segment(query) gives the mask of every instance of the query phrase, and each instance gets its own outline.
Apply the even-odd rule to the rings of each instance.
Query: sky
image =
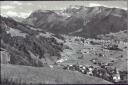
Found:
[[[70,6],[71,5],[80,5],[92,7],[95,6],[100,6],[113,7],[111,8],[115,7],[118,8],[127,9],[127,1],[123,1],[119,0],[121,1],[0,1],[0,9],[1,15],[5,16],[9,16],[12,17],[16,16],[24,18],[28,17],[32,12],[39,9],[46,10],[56,10],[65,9],[65,8]]]

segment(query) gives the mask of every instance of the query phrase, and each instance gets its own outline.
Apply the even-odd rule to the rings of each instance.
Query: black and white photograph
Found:
[[[0,40],[1,38],[0,47],[0,53],[1,57],[0,61],[1,65],[1,80],[0,85],[33,85],[56,84],[110,84],[128,84],[128,0],[76,0],[46,1],[42,1],[36,0],[34,1],[0,1]]]

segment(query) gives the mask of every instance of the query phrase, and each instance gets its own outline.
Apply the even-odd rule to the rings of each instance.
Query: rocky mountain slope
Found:
[[[39,66],[43,66],[44,64],[48,64],[53,63],[58,59],[60,58],[60,53],[62,50],[63,45],[61,41],[64,39],[61,36],[52,34],[52,33],[42,31],[31,26],[22,24],[22,23],[17,22],[11,18],[7,18],[3,17],[0,16],[1,20],[0,26],[1,28],[0,27],[1,34],[0,32],[1,42],[1,52],[4,53],[8,53],[10,57],[10,59],[9,63],[14,64],[26,65]],[[6,54],[4,55],[3,53],[4,57],[5,59],[6,57],[4,56],[8,56]],[[3,60],[5,61],[9,59],[7,59]]]
[[[121,30],[126,30],[127,28],[126,29],[127,23],[126,25],[127,14],[126,10],[121,9],[117,8],[109,8],[101,6],[93,7],[76,6],[74,7],[70,6],[65,10],[48,10],[42,11],[44,10],[38,10],[34,12],[27,18],[23,21],[24,23],[29,24],[33,26],[38,27],[42,29],[46,30],[50,32],[64,34],[76,35],[86,37],[94,37],[99,34],[106,34],[110,32],[117,32]]]

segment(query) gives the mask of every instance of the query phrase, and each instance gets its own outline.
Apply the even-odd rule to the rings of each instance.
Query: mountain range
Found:
[[[53,33],[61,34],[65,34],[79,36],[86,37],[84,38],[90,37],[95,38],[97,35],[102,34],[107,34],[111,32],[118,32],[122,30],[126,30],[127,28],[127,11],[122,9],[116,8],[109,8],[102,6],[93,7],[77,6],[71,6],[64,10],[38,10],[34,11],[31,15],[24,20],[23,19],[23,23],[31,25],[42,29]]]

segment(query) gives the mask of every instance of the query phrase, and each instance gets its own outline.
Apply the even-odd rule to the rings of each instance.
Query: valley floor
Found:
[[[127,64],[128,66],[127,59],[128,59],[127,56],[127,51],[128,49],[124,47],[127,47],[128,45],[128,43],[119,43],[118,46],[119,49],[111,50],[103,48],[103,44],[104,45],[106,41],[104,39],[101,44],[100,41],[93,39],[86,39],[84,43],[82,43],[80,39],[77,41],[78,38],[73,37],[71,36],[72,37],[67,36],[66,38],[65,36],[66,40],[65,45],[69,46],[70,49],[64,49],[64,51],[60,54],[62,55],[62,59],[60,61],[61,63],[59,64],[71,64],[75,63],[84,65],[88,65],[99,66],[95,64],[90,60],[96,60],[97,62],[101,62],[105,64],[110,63],[112,63],[112,66],[116,67],[120,70],[124,71],[127,70]],[[96,43],[99,43],[94,45],[89,42],[92,41]],[[120,49],[122,50],[119,50]]]
[[[68,66],[73,65],[77,65],[73,67],[72,68],[78,67],[76,66],[81,65],[85,67],[92,66],[97,69],[98,68],[102,66],[104,66],[108,68],[111,67],[109,68],[115,69],[123,73],[126,72],[128,73],[128,65],[127,48],[128,44],[127,42],[123,43],[123,42],[116,43],[118,46],[118,48],[110,50],[109,48],[104,48],[104,44],[105,46],[106,42],[109,42],[109,41],[105,40],[88,39],[84,40],[84,44],[82,41],[80,37],[69,36],[65,36],[66,41],[65,44],[65,45],[69,46],[69,49],[63,49],[65,50],[61,53],[63,57],[58,62],[58,64],[62,65],[68,68]],[[128,74],[124,74],[126,75],[124,80],[126,80],[127,82]],[[111,42],[109,43],[114,45],[115,44],[111,39],[110,41]],[[104,69],[107,71],[105,67]],[[89,43],[92,42],[94,43]],[[72,70],[74,69],[70,69]],[[121,74],[120,75],[121,77]]]

